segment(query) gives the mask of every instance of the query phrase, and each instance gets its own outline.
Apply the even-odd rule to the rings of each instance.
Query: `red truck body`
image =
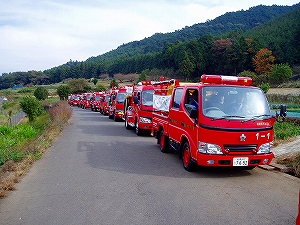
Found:
[[[126,98],[127,92],[127,88],[126,86],[122,86],[117,89],[112,91],[111,98],[111,105],[109,109],[109,117],[110,119],[114,119],[116,121],[124,120],[124,103]]]
[[[78,107],[80,107],[84,109],[89,108],[91,107],[90,100],[92,96],[92,93],[83,93],[81,97],[81,100],[79,102]]]
[[[300,225],[300,191],[299,189],[299,194],[298,207],[298,215],[296,219],[296,225]]]
[[[109,103],[111,103],[111,95],[109,93],[105,93],[102,97],[100,103],[100,110],[99,108],[100,113],[104,115],[108,115],[109,113]]]
[[[68,102],[70,106],[77,106],[79,101],[79,96],[76,94],[71,94],[68,99]]]
[[[154,89],[151,81],[142,81],[137,86],[133,86],[131,92],[126,99],[125,106],[125,125],[126,129],[131,129],[135,128],[136,134],[141,135],[145,131],[151,132],[152,126],[153,97]]]
[[[159,110],[153,113],[152,121],[153,125],[151,134],[157,138],[162,152],[166,152],[171,149],[180,153],[184,168],[189,171],[193,170],[196,165],[203,166],[221,166],[225,167],[240,166],[244,168],[251,169],[258,165],[269,164],[272,160],[274,156],[271,150],[273,145],[274,133],[273,127],[275,119],[271,114],[265,95],[261,89],[255,87],[249,86],[252,82],[251,78],[211,75],[203,75],[201,78],[202,82],[195,84],[176,85],[170,97],[170,101],[168,110]],[[161,101],[159,94],[154,102]],[[239,103],[241,96],[243,99],[243,104]],[[239,108],[242,104],[244,109]]]
[[[91,99],[90,100],[91,110],[94,111],[100,111],[100,107],[102,98],[104,94],[103,92],[94,92],[92,95]]]

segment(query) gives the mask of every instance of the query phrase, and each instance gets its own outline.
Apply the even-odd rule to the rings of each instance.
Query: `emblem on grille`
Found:
[[[240,140],[241,142],[246,140],[246,135],[243,134],[240,136]]]

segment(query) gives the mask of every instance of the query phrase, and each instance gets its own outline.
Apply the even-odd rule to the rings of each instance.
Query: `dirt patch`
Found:
[[[300,95],[300,88],[270,88],[268,92],[266,93],[269,94],[274,94],[289,95]]]

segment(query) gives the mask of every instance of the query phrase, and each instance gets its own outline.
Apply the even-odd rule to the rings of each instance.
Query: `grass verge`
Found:
[[[287,118],[285,122],[279,123],[275,123],[275,146],[279,144],[288,142],[292,141],[295,137],[300,135],[300,119],[298,118]],[[276,158],[276,163],[278,163],[286,166],[290,168],[290,174],[300,178],[300,149],[299,152],[291,153],[282,155]]]
[[[41,116],[31,123],[27,122],[13,127],[6,126],[0,127],[0,197],[5,197],[8,191],[15,189],[15,183],[18,183],[21,176],[26,173],[33,163],[35,161],[41,158],[42,155],[45,150],[50,147],[53,141],[61,132],[66,125],[73,112],[66,101],[60,101],[53,104],[51,108]]]

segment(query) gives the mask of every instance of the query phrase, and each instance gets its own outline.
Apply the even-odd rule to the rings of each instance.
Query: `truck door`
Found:
[[[197,149],[197,141],[198,129],[195,129],[199,126],[195,124],[195,119],[190,118],[190,113],[192,108],[197,109],[198,105],[199,94],[198,89],[194,88],[181,89],[177,88],[174,92],[172,103],[172,107],[170,109],[170,115],[169,113],[170,122],[169,137],[178,143],[181,143],[181,139],[183,135],[188,138],[191,149]]]

